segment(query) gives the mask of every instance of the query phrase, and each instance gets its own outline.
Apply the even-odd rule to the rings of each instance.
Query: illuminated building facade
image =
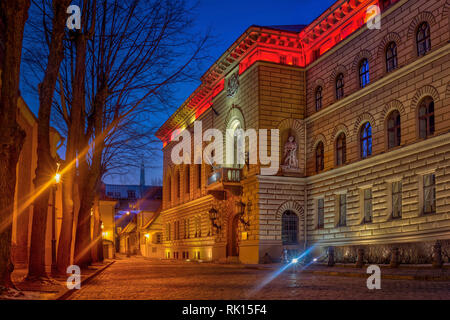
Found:
[[[372,262],[389,262],[395,248],[403,263],[427,262],[437,241],[448,253],[450,236],[450,44],[449,19],[450,3],[444,0],[418,1],[408,0],[388,1],[339,0],[308,26],[252,26],[230,47],[204,75],[200,86],[156,133],[164,144],[163,208],[161,215],[164,232],[165,258],[178,259],[182,258],[250,263],[260,263],[267,252],[276,261],[284,248],[300,251],[313,246],[313,255],[325,257],[331,246],[337,261],[356,262],[358,254]],[[202,121],[203,129],[280,129],[280,170],[276,176],[261,176],[261,165],[225,165],[215,169],[208,164],[174,165],[170,153],[177,142],[169,140],[175,130],[188,130],[193,134],[194,120]],[[368,8],[375,4],[381,9],[380,29],[368,27],[373,15]],[[206,147],[192,141],[192,149]]]

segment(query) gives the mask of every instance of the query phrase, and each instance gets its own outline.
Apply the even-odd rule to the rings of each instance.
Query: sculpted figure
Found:
[[[294,137],[290,136],[287,141],[284,148],[284,160],[283,165],[287,167],[288,168],[297,168],[299,167],[299,163],[297,157],[297,151],[298,147]]]

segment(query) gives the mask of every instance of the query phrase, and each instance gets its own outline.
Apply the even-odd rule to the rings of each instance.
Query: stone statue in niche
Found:
[[[284,172],[298,172],[299,170],[299,161],[297,156],[298,146],[295,140],[295,136],[290,135],[287,142],[285,143],[284,150],[284,158],[283,163],[281,167]]]

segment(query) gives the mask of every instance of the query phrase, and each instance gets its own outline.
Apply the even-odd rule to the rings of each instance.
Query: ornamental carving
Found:
[[[239,89],[239,77],[238,73],[234,73],[228,80],[227,85],[227,96],[230,97],[234,97],[237,93]]]

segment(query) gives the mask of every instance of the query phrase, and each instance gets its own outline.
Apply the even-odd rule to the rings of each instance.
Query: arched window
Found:
[[[176,194],[178,199],[180,198],[181,192],[181,184],[180,173],[181,172],[177,171],[176,176]]]
[[[345,164],[346,160],[346,137],[344,133],[340,133],[336,141],[336,163],[338,166],[341,165]]]
[[[401,145],[401,127],[400,114],[397,110],[392,112],[389,116],[387,120],[388,145],[388,148],[393,148]]]
[[[361,158],[366,158],[372,155],[372,128],[369,122],[366,122],[362,127],[360,133],[360,140]]]
[[[233,154],[232,163],[227,164],[235,168],[241,168],[245,162],[245,148],[243,136],[242,132],[243,128],[240,120],[236,119],[232,120],[227,128],[227,154]]]
[[[425,54],[429,51],[431,50],[430,28],[429,24],[426,22],[422,22],[418,27],[416,35],[417,49],[418,56],[421,56]]]
[[[190,168],[188,165],[185,170],[185,191],[188,195],[190,192]]]
[[[201,189],[202,185],[202,165],[200,164],[198,164],[196,165],[197,169],[197,189]]]
[[[341,72],[337,77],[336,80],[336,99],[338,100],[344,97],[344,76]]]
[[[167,180],[167,196],[168,202],[171,202],[172,200],[172,179],[170,175]]]
[[[430,97],[425,97],[419,104],[418,117],[419,115],[419,134],[420,138],[426,138],[434,134],[435,128],[434,104],[434,100]]]
[[[316,172],[320,172],[320,171],[324,170],[324,146],[323,142],[319,142],[316,148]]]
[[[298,243],[299,220],[297,215],[293,212],[291,211],[287,211],[283,213],[282,218],[282,239],[283,245],[296,244]]]
[[[397,68],[398,64],[397,55],[397,46],[395,42],[391,42],[387,45],[386,52],[386,71],[389,72],[390,72]]]
[[[369,63],[367,59],[363,59],[360,63],[359,68],[359,77],[360,87],[363,88],[368,85],[370,81],[369,72]]]
[[[322,107],[322,88],[320,85],[316,90],[315,98],[316,106],[316,111],[319,111]]]

